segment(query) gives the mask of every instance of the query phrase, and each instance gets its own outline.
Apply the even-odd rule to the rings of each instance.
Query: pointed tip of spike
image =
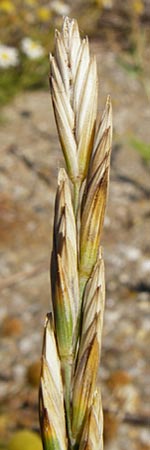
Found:
[[[54,59],[54,55],[53,57],[52,53],[49,53],[49,58],[50,64]]]
[[[53,323],[53,321],[52,312],[48,312],[46,315],[44,326],[44,328],[47,328],[49,324],[52,325]]]
[[[106,104],[110,104],[111,102],[111,95],[109,93],[107,96]]]
[[[112,107],[111,96],[109,93],[107,96],[106,103],[106,107],[111,110],[112,113]]]

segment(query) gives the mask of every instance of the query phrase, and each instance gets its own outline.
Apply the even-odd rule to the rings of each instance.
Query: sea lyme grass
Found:
[[[41,433],[44,450],[103,450],[103,419],[100,388],[97,383],[97,377],[100,360],[102,332],[105,295],[105,283],[104,264],[101,248],[101,239],[108,189],[110,158],[112,135],[112,113],[110,97],[108,96],[102,118],[98,121],[97,116],[98,82],[96,60],[90,53],[88,39],[81,39],[77,23],[74,19],[64,18],[62,33],[56,31],[54,55],[50,55],[50,89],[59,138],[66,163],[66,169],[60,169],[58,177],[58,184],[55,204],[53,242],[51,265],[52,311],[48,314],[45,322],[39,402]]]

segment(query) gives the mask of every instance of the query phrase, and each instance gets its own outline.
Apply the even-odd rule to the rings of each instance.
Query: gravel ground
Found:
[[[118,54],[102,47],[96,41],[92,46],[97,55],[100,84],[100,94],[99,111],[102,112],[107,92],[112,96],[114,116],[114,140],[109,199],[103,235],[103,249],[106,267],[107,295],[103,337],[103,343],[100,376],[105,414],[105,450],[143,450],[148,449],[148,347],[148,302],[150,290],[149,278],[150,270],[150,242],[149,238],[150,220],[150,188],[149,167],[131,146],[130,141],[131,134],[146,142],[150,142],[150,110],[143,84],[138,78],[130,76],[118,62]],[[22,94],[3,110],[3,122],[0,127],[1,150],[0,155],[0,198],[1,226],[0,238],[1,274],[0,282],[1,298],[0,321],[1,329],[0,378],[0,395],[1,399],[0,420],[0,430],[2,438],[5,442],[15,429],[26,427],[38,430],[37,389],[44,319],[50,303],[49,266],[52,238],[53,211],[58,169],[64,164],[58,142],[49,93],[39,91]]]

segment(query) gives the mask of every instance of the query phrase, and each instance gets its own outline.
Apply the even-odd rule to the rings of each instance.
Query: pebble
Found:
[[[112,406],[119,411],[120,414],[123,414],[124,412],[132,414],[137,413],[138,408],[140,399],[136,388],[133,384],[133,381],[131,375],[130,375],[126,372],[120,370],[113,372],[112,374],[107,380],[107,384],[109,388],[110,392],[112,396]]]
[[[146,259],[143,261],[141,261],[140,268],[142,271],[142,272],[147,273],[149,273],[150,275],[150,259]]]
[[[19,344],[20,350],[23,354],[26,354],[31,351],[32,346],[32,342],[30,338],[26,337],[22,339],[21,340]]]
[[[18,364],[14,366],[13,369],[13,373],[15,377],[15,379],[16,377],[18,382],[18,380],[21,381],[24,379],[25,371],[25,367],[22,365]]]
[[[140,249],[133,247],[124,246],[124,248],[122,245],[121,251],[125,254],[126,258],[130,261],[138,261],[141,257],[141,253]]]
[[[119,422],[116,416],[113,414],[109,412],[104,412],[104,443],[108,443],[110,441],[115,440],[117,431],[118,430]]]
[[[22,333],[23,325],[22,321],[19,318],[15,317],[6,316],[3,321],[1,331],[2,336],[10,337],[13,336],[18,336]]]
[[[28,381],[30,385],[34,387],[39,386],[40,377],[41,369],[41,360],[40,362],[39,360],[34,362],[28,367],[26,377],[27,375],[27,381]]]

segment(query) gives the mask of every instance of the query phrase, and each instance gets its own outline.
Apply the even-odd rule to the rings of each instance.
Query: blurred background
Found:
[[[150,439],[148,424],[148,302],[150,291],[150,241],[149,237],[150,223],[150,72],[150,0],[78,0],[74,1],[18,0],[0,0],[0,101],[1,105],[0,128],[0,238],[0,291],[1,296],[0,321],[0,450],[40,450],[38,411],[38,390],[44,318],[50,304],[49,265],[52,241],[53,212],[58,170],[64,164],[58,141],[49,92],[49,53],[54,47],[54,28],[61,28],[64,14],[77,18],[82,37],[88,34],[92,51],[97,57],[99,80],[99,115],[105,106],[106,94],[111,94],[113,106],[114,132],[109,199],[102,242],[105,260],[107,288],[101,364],[99,376],[102,389],[105,423],[104,433],[106,450],[148,450]]]

